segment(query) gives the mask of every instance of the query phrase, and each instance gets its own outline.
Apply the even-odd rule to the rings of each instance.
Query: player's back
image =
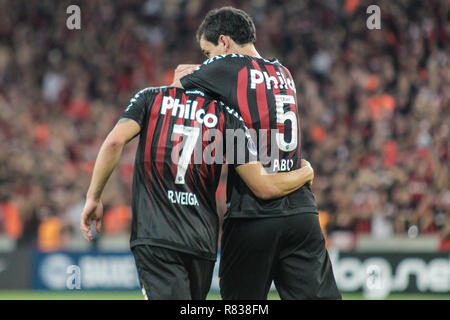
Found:
[[[301,131],[295,84],[289,70],[276,59],[269,60],[244,55],[230,54],[207,59],[195,72],[182,78],[181,82],[184,88],[198,87],[204,89],[210,94],[236,109],[240,114],[252,133],[253,140],[257,142],[259,159],[270,172],[290,171],[301,167]],[[264,217],[286,215],[304,212],[316,212],[317,210],[314,197],[308,184],[304,186],[286,197],[267,201],[259,199],[253,194],[231,167],[228,180],[228,196],[229,204],[227,216],[242,217]]]
[[[216,131],[223,132],[228,128],[240,128],[244,123],[228,112],[224,112],[224,107],[199,90],[189,91],[169,87],[145,88],[136,94],[122,117],[132,118],[141,125],[140,139],[135,160],[132,200],[133,213],[131,239],[131,246],[145,244],[169,248],[194,254],[203,258],[216,259],[218,228],[218,218],[216,210],[215,193],[219,182],[222,164],[219,158],[210,159],[209,164],[204,158],[204,151],[210,144],[209,139],[205,139],[211,132],[217,137]]]

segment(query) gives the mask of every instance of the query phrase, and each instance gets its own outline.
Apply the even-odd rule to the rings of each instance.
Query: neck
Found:
[[[258,58],[262,58],[258,52],[253,44],[245,44],[247,45],[238,46],[238,47],[235,53],[238,54],[246,55]]]

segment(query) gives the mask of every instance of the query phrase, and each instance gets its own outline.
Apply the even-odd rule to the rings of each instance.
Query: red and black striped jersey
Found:
[[[239,165],[255,160],[256,147],[252,145],[245,124],[236,112],[210,97],[200,90],[187,91],[170,87],[144,88],[132,98],[122,117],[135,120],[141,127],[139,142],[135,160],[132,193],[132,213],[131,247],[142,244],[165,247],[192,254],[208,259],[215,260],[217,251],[218,219],[216,208],[215,193],[218,186],[223,162]]]
[[[301,168],[301,131],[295,84],[289,70],[275,59],[270,60],[237,54],[230,54],[217,56],[207,60],[192,73],[180,79],[182,86],[186,89],[199,88],[233,108],[239,112],[249,129],[258,149],[258,158],[269,172],[288,171]],[[308,184],[294,192],[282,198],[271,200],[262,200],[257,198],[231,167],[230,167],[227,188],[227,205],[228,209],[226,217],[267,217],[280,216],[308,212],[317,212],[314,196]]]

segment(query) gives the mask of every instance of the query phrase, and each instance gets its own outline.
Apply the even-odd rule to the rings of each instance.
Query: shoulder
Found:
[[[143,109],[145,105],[159,93],[167,91],[167,87],[147,87],[140,90],[136,93],[134,95],[130,100],[130,102],[125,111],[127,112],[136,107],[137,106]]]
[[[212,65],[216,66],[221,65],[233,63],[231,64],[245,64],[250,60],[248,56],[243,55],[239,54],[228,54],[226,55],[218,55],[209,59],[206,59],[199,68],[201,68],[204,66],[208,66]]]
[[[160,93],[164,93],[168,91],[169,87],[167,86],[161,86],[157,87],[148,87],[141,90],[136,94],[151,95],[155,95]]]
[[[225,104],[221,101],[217,101],[217,108],[219,112],[223,114],[226,122],[231,122],[234,124],[238,124],[243,127],[246,127],[245,123],[242,117],[239,112],[229,106]]]
[[[138,99],[144,99],[152,95],[155,95],[159,93],[164,92],[168,88],[164,86],[160,86],[162,87],[147,87],[140,90],[136,93],[135,94],[131,100],[132,103]]]

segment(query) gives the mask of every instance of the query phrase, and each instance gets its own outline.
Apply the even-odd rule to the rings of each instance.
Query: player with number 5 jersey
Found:
[[[270,60],[239,54],[218,55],[205,61],[197,70],[181,79],[181,84],[185,89],[200,88],[238,111],[252,134],[253,139],[258,147],[259,160],[270,172],[287,171],[300,168],[301,162],[301,128],[294,81],[288,69],[282,65],[276,59]],[[229,206],[226,217],[279,217],[304,212],[318,212],[313,194],[308,184],[284,198],[276,199],[269,202],[259,200],[231,167],[229,174],[228,192]]]
[[[282,198],[267,200],[260,200],[237,174],[235,168],[230,168],[227,189],[227,212],[225,216],[221,245],[220,282],[222,299],[266,299],[270,286],[273,280],[282,299],[340,299],[325,242],[319,223],[317,206],[309,184]],[[249,15],[243,11],[232,7],[225,7],[209,11],[197,31],[197,39],[203,52],[209,59],[192,72],[189,67],[178,66],[175,75],[174,84],[185,89],[200,88],[235,109],[243,118],[258,145],[258,159],[273,172],[280,171],[291,172],[301,166],[301,130],[295,83],[288,69],[274,59],[268,60],[261,57],[255,48],[256,34],[254,23]]]

